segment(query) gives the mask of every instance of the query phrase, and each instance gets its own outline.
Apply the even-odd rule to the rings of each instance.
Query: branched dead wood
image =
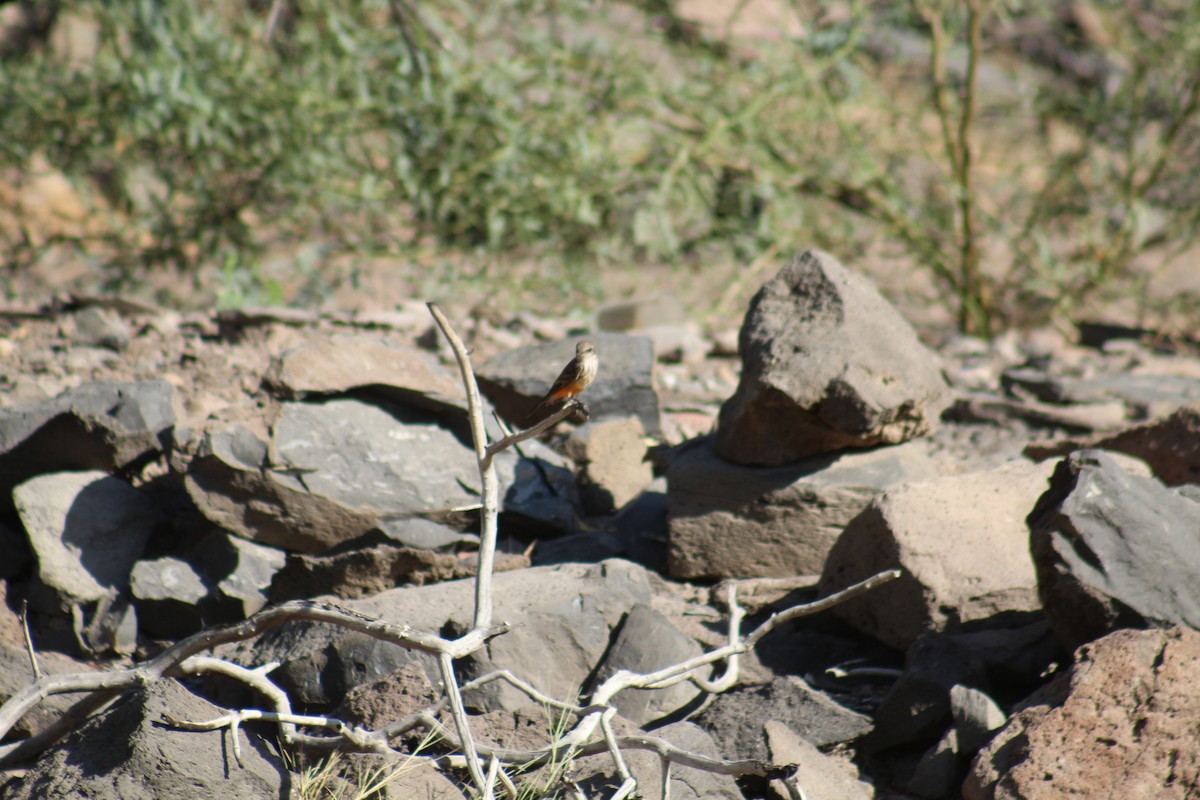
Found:
[[[795,769],[758,760],[726,761],[684,751],[653,736],[616,736],[612,726],[614,696],[628,689],[661,689],[689,680],[705,693],[718,693],[733,687],[739,679],[740,655],[754,648],[764,635],[794,619],[823,611],[899,577],[899,569],[883,572],[825,598],[779,611],[744,636],[740,630],[746,613],[738,599],[738,581],[729,581],[718,588],[728,612],[728,644],[648,674],[619,671],[602,682],[586,707],[554,698],[507,670],[500,670],[460,685],[452,663],[477,651],[491,638],[508,631],[507,624],[492,624],[493,595],[491,582],[497,534],[499,483],[493,460],[500,451],[541,433],[576,411],[580,404],[572,402],[535,426],[489,443],[484,425],[483,406],[467,350],[436,303],[429,310],[453,349],[467,394],[470,421],[483,490],[480,555],[476,579],[474,627],[453,641],[360,614],[335,605],[297,599],[263,611],[241,622],[200,631],[135,667],[113,671],[43,676],[0,706],[0,738],[8,734],[24,715],[51,694],[80,693],[86,695],[65,715],[35,737],[0,747],[0,766],[32,758],[66,734],[75,725],[122,693],[164,678],[218,672],[262,694],[272,710],[241,709],[202,721],[165,718],[165,723],[188,730],[230,729],[234,756],[241,762],[240,725],[250,719],[278,723],[284,744],[315,750],[406,755],[390,742],[419,728],[438,740],[448,755],[420,757],[442,768],[466,769],[482,798],[495,798],[497,783],[513,798],[518,792],[507,770],[536,767],[579,756],[608,753],[623,783],[608,800],[630,797],[638,785],[622,757],[622,750],[652,750],[662,761],[665,793],[672,764],[723,774],[783,778]],[[274,664],[251,669],[199,653],[223,644],[255,638],[275,626],[294,621],[326,623],[436,657],[445,694],[436,704],[377,730],[365,730],[329,717],[294,714],[287,694],[268,678]],[[571,714],[576,719],[567,731],[543,747],[529,752],[488,746],[475,742],[461,694],[497,680],[507,682],[538,702]],[[725,670],[717,677],[706,677],[711,666],[723,661]],[[453,723],[452,730],[438,716],[448,710]]]

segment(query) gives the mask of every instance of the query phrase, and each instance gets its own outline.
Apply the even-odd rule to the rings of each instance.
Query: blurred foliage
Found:
[[[1196,238],[1200,8],[1185,0],[1154,6],[1098,3],[1112,42],[1074,42],[1071,49],[1100,65],[1090,78],[1028,55],[1012,32],[1031,19],[1062,28],[1048,10],[1015,11],[987,0],[929,0],[874,9],[852,2],[835,15],[800,0],[789,6],[807,35],[751,46],[680,19],[666,0],[649,0],[642,6],[580,0],[288,2],[63,0],[61,11],[97,21],[95,56],[68,66],[48,48],[31,48],[0,59],[0,166],[19,168],[37,156],[103,195],[113,213],[105,228],[75,237],[71,244],[129,276],[153,264],[216,265],[225,277],[221,302],[236,303],[256,291],[255,265],[279,243],[319,241],[328,252],[405,253],[416,249],[517,254],[561,264],[752,260],[802,247],[825,246],[849,261],[879,240],[897,243],[960,312],[960,326],[983,333],[1063,313],[1097,292],[1119,287],[1139,253],[1178,253]],[[984,51],[1022,61],[1006,75],[1017,89],[980,87]],[[890,36],[916,38],[932,57],[917,67],[878,53]],[[3,243],[10,270],[35,258],[38,249],[27,238]],[[979,37],[968,37],[971,8],[978,10]]]

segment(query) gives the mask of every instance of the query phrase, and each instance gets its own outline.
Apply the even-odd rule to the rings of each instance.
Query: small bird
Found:
[[[593,344],[587,341],[579,341],[576,346],[576,355],[562,371],[545,396],[530,413],[527,418],[531,418],[544,408],[574,398],[584,391],[595,379],[598,369],[598,359]]]

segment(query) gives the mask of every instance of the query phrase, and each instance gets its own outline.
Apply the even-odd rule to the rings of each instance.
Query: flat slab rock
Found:
[[[1105,451],[1087,450],[1073,453],[1057,465],[1050,486],[1029,516],[1030,546],[1037,572],[1039,591],[1048,620],[1064,644],[1071,647],[1090,641],[1118,627],[1185,625],[1200,629],[1200,503],[1165,487],[1154,478],[1130,475]]]
[[[829,553],[846,525],[884,489],[908,482],[936,478],[936,466],[921,443],[818,456],[784,466],[752,467],[734,464],[718,456],[708,437],[691,442],[674,457],[668,472],[669,571],[677,579],[772,576],[821,573]]]
[[[900,443],[930,432],[951,399],[936,356],[920,343],[913,329],[866,279],[849,271],[827,252],[806,250],[765,284],[752,300],[741,330],[739,344],[743,365],[738,391],[721,408],[716,438],[716,452],[736,464],[777,465],[844,448]]]
[[[1119,631],[1078,649],[1070,672],[1033,697],[979,754],[962,788],[964,800],[992,800],[996,798],[1047,800],[1069,797],[1153,798],[1157,800],[1182,800],[1195,797],[1197,777],[1200,773],[1200,741],[1196,736],[1196,711],[1200,704],[1200,633],[1182,628],[1146,631]]]

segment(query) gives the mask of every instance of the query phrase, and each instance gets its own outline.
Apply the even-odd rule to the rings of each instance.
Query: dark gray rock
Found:
[[[1089,450],[1073,453],[1057,465],[1049,488],[1029,516],[1030,545],[1037,572],[1039,589],[1046,615],[1064,644],[1071,647],[1091,641],[1116,628],[1182,625],[1200,628],[1200,505],[1151,478],[1129,475],[1104,451]]]
[[[98,469],[108,471],[125,468],[155,457],[163,451],[165,441],[175,423],[172,387],[164,380],[141,382],[97,382],[85,384],[44,402],[0,409],[0,511],[11,509],[11,490],[17,484],[35,475],[66,470]]]
[[[26,537],[16,530],[0,522],[0,579],[7,580],[21,575],[31,565],[33,556]]]
[[[623,544],[624,557],[657,572],[665,573],[667,568],[668,530],[668,509],[667,478],[663,476],[652,481],[645,491],[624,506],[612,520],[612,529]]]
[[[637,673],[649,673],[700,655],[702,651],[697,642],[677,629],[667,617],[645,604],[637,604],[631,609],[623,622],[615,640],[596,673],[592,690],[621,669]],[[623,717],[643,726],[679,711],[697,698],[701,692],[690,682],[685,682],[663,689],[628,689],[614,697],[614,705]],[[701,677],[708,677],[711,669],[700,672]]]
[[[167,556],[140,561],[133,567],[130,585],[138,613],[138,622],[142,630],[156,637],[175,639],[189,635],[201,629],[205,623],[199,605],[208,593],[208,589],[198,572],[184,559]]]
[[[30,479],[13,490],[13,499],[37,562],[38,579],[63,608],[73,603],[97,601],[128,586],[130,572],[157,522],[156,510],[149,499],[125,482],[99,471],[54,473]]]
[[[194,503],[213,524],[247,539],[294,552],[320,553],[376,530],[414,546],[442,549],[467,539],[444,525],[457,517],[455,509],[479,505],[480,478],[473,448],[467,446],[463,426],[443,427],[432,413],[379,400],[337,399],[321,403],[283,403],[269,445],[241,425],[206,433],[187,466],[185,485]],[[574,479],[561,458],[539,443],[524,443],[521,456],[510,448],[494,460],[501,487],[501,510],[507,522],[543,533],[561,533],[574,528]],[[471,521],[457,514],[458,521],[465,526]]]
[[[847,524],[882,491],[895,485],[937,477],[937,472],[922,443],[820,456],[785,466],[769,468],[741,466],[718,457],[709,437],[688,442],[674,457],[668,471],[669,570],[672,578],[689,579],[819,574],[825,566],[827,556]]]
[[[859,739],[871,731],[872,723],[868,717],[846,708],[795,676],[782,676],[765,685],[739,687],[716,696],[709,707],[700,714],[697,721],[715,737],[725,758],[766,758],[768,754],[764,734],[764,725],[772,720],[782,723],[812,744],[818,747]]]
[[[655,362],[653,344],[646,338],[613,333],[597,333],[591,335],[513,350],[490,359],[477,369],[481,389],[495,405],[501,415],[518,425],[525,425],[527,417],[547,391],[564,366],[573,358],[576,339],[585,337],[594,344],[599,361],[598,375],[594,383],[578,398],[588,405],[592,421],[633,416],[639,418],[649,436],[661,433],[658,399],[654,387],[653,371]]]
[[[208,623],[229,622],[244,619],[262,609],[267,604],[267,592],[275,575],[285,564],[286,554],[280,550],[251,542],[223,531],[214,531],[203,538],[188,554],[189,561],[195,565],[209,588],[205,604],[205,615]]]
[[[42,756],[24,777],[20,786],[5,795],[13,800],[73,800],[86,797],[95,800],[155,800],[204,797],[272,798],[290,796],[293,778],[269,744],[247,727],[239,729],[243,765],[235,762],[225,730],[202,732],[177,730],[163,724],[163,715],[186,720],[209,720],[226,712],[193,694],[171,679],[164,679],[128,693]]]
[[[798,768],[788,783],[802,787],[805,797],[835,800],[872,800],[875,794],[871,785],[858,780],[857,770],[850,762],[823,753],[815,746],[784,724],[776,721],[768,721],[764,726],[767,744],[773,764],[794,764]],[[773,780],[772,786],[775,796],[781,798],[791,797],[788,788],[779,780]]]
[[[910,794],[930,800],[952,797],[956,786],[960,785],[965,772],[965,761],[960,752],[957,731],[953,728],[949,728],[939,741],[923,754],[906,785],[906,791]]]
[[[931,431],[951,399],[935,356],[921,344],[912,328],[867,280],[848,271],[831,255],[811,250],[801,254],[760,289],[751,302],[739,337],[743,368],[737,392],[721,408],[716,438],[716,452],[733,463],[776,466],[844,448],[900,443]]]

